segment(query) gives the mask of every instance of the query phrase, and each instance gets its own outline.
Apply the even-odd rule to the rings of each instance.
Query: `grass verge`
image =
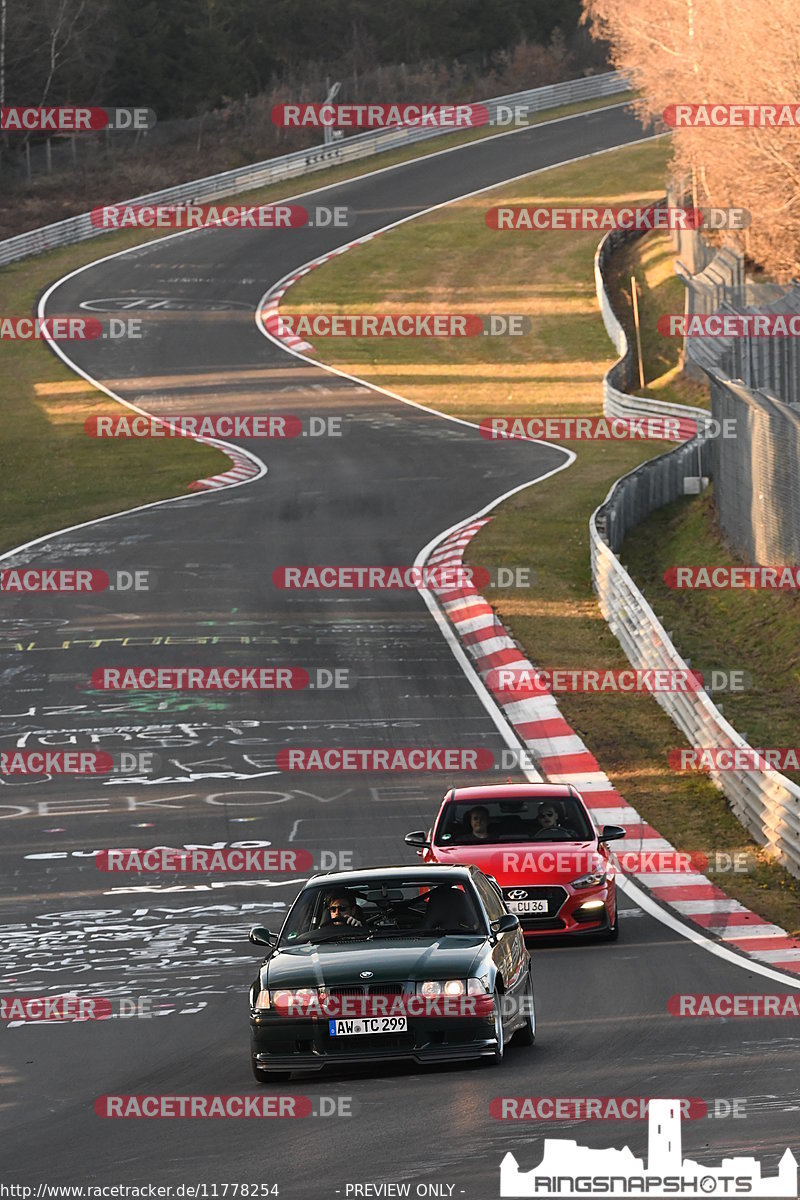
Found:
[[[541,173],[410,222],[306,275],[287,295],[286,308],[292,312],[433,311],[521,312],[531,317],[531,334],[517,338],[395,341],[390,339],[317,340],[318,357],[420,403],[476,421],[496,415],[527,416],[598,414],[602,376],[615,357],[595,304],[592,265],[597,236],[591,233],[501,233],[485,228],[483,211],[493,203],[556,204],[560,203],[625,204],[652,202],[662,193],[668,147],[660,140]],[[583,442],[570,445],[579,456],[569,471],[510,498],[470,546],[470,561],[488,566],[530,566],[538,576],[536,589],[491,591],[487,594],[510,631],[542,667],[624,667],[628,660],[600,614],[591,588],[587,519],[617,477],[664,447],[636,442]],[[677,729],[649,695],[564,695],[558,698],[563,712],[630,803],[681,851],[740,852],[754,847],[717,789],[702,775],[677,775],[668,768],[667,751],[682,742]],[[732,896],[789,930],[798,933],[797,882],[757,849],[751,874],[721,876],[716,881]],[[672,282],[661,266],[653,269],[646,294],[654,312],[670,311]],[[656,361],[647,336],[648,356],[656,380],[674,369],[673,363]]]
[[[73,374],[42,342],[4,342],[3,371],[0,380],[0,409],[3,415],[0,461],[4,513],[0,527],[0,551],[59,528],[184,493],[189,482],[229,469],[230,461],[223,453],[189,440],[161,441],[129,439],[90,440],[83,432],[84,419],[116,408],[113,402]],[[94,260],[170,234],[170,230],[131,229],[53,251],[0,268],[0,313],[11,315],[31,313],[37,297],[51,281]],[[475,128],[395,151],[244,193],[241,198],[248,203],[267,203],[310,188],[318,188],[486,136],[495,131]],[[534,124],[623,102],[625,95],[561,107],[539,115]]]

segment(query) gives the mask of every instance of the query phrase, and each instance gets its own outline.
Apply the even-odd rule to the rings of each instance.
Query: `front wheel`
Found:
[[[498,991],[495,991],[493,1004],[494,1026],[496,1045],[491,1061],[496,1065],[501,1063],[504,1057],[505,1037],[503,1023],[502,1005],[503,997]]]
[[[530,1046],[534,1044],[535,1040],[535,1033],[534,1000],[532,984],[529,983],[525,996],[526,1010],[525,1021],[522,1027],[516,1032],[514,1036],[518,1044]]]

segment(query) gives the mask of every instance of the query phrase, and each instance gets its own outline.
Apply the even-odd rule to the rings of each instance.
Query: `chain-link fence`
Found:
[[[705,428],[691,441],[644,463],[614,483],[605,500],[591,516],[589,526],[593,584],[602,614],[634,667],[644,669],[688,670],[689,664],[684,661],[668,633],[617,556],[628,531],[656,509],[684,495],[688,477],[714,474],[717,493],[721,488],[731,509],[749,504],[748,494],[736,495],[736,479],[724,474],[736,460],[723,454],[724,446],[747,444],[758,465],[755,471],[766,496],[786,493],[788,480],[773,473],[792,460],[792,452],[776,461],[773,455],[774,426],[763,424],[770,398],[754,403],[745,388],[719,382],[712,376],[712,413],[717,419],[737,415],[750,403],[751,423],[735,443],[707,437]],[[770,848],[780,863],[800,878],[800,787],[774,770],[711,770],[711,776],[724,793],[734,814],[760,845]],[[627,336],[612,307],[605,287],[604,270],[612,251],[630,234],[612,233],[602,240],[594,260],[598,301],[608,334],[622,356],[604,379],[604,410],[608,416],[626,415],[617,408],[627,403],[629,414],[663,416],[667,408],[682,407],[621,393],[609,382],[612,376],[618,385],[631,378],[633,359]],[[706,688],[695,691],[652,694],[694,748],[750,749],[744,738],[727,722]],[[781,404],[781,421],[787,412],[793,420],[793,455],[800,449],[800,416]],[[739,266],[723,258],[717,268],[721,279],[735,279]],[[701,409],[687,409],[702,427],[706,418]],[[761,515],[760,523],[769,524],[774,516]],[[739,402],[735,412],[729,411],[735,399]]]
[[[737,552],[752,564],[800,564],[800,339],[794,336],[742,336],[688,336],[685,340],[686,359],[702,369],[711,383],[711,414],[718,422],[729,420],[735,436],[715,438],[711,468],[715,483],[715,503],[721,528]],[[727,246],[718,251],[702,270],[692,275],[684,266],[679,272],[687,288],[687,316],[719,314],[800,314],[800,283],[786,289],[773,284],[761,284],[746,280],[744,259],[738,251]]]

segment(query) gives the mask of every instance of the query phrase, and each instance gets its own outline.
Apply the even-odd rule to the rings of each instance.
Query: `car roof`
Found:
[[[374,877],[378,874],[387,879],[428,879],[439,876],[443,878],[462,879],[480,873],[478,868],[471,864],[432,864],[428,866],[412,864],[385,867],[377,866],[367,869],[316,873],[308,879],[308,884],[322,882],[346,885],[350,883],[355,884]]]
[[[496,785],[479,785],[450,789],[445,798],[446,803],[469,801],[500,799],[550,798],[566,798],[577,794],[574,788],[570,785],[544,783],[506,784]]]

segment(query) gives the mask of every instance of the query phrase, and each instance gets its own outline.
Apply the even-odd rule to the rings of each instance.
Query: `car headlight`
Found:
[[[604,883],[606,879],[606,875],[605,871],[597,871],[588,873],[571,882],[571,886],[576,889],[581,889],[600,885]]]
[[[467,981],[467,993],[470,995],[484,995],[488,994],[488,986],[484,981],[478,978],[469,978]]]
[[[295,1005],[304,1005],[318,998],[318,992],[316,988],[303,987],[298,989],[278,989],[271,992],[272,1005],[276,1008],[288,1009]]]
[[[259,992],[256,1000],[255,1007],[257,1009],[269,1009],[271,1006],[269,989],[262,989]]]
[[[459,979],[442,981],[428,981],[418,982],[416,986],[417,993],[427,996],[447,995],[449,996],[466,994],[467,990],[466,981]]]

